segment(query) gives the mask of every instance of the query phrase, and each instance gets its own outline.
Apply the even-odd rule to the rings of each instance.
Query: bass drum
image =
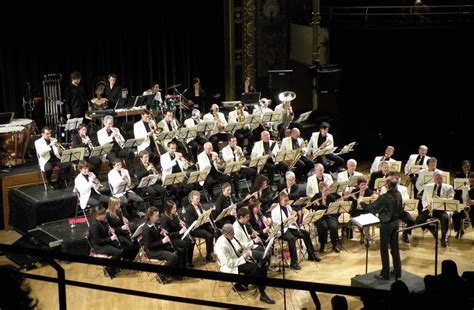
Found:
[[[10,126],[9,124],[0,128],[0,140],[1,166],[14,166],[23,164],[23,160],[22,155],[24,154],[26,138],[26,131],[25,127],[21,126]]]

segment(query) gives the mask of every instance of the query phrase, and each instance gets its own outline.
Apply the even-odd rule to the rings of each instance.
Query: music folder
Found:
[[[229,175],[235,172],[241,171],[240,170],[242,166],[245,161],[236,161],[238,162],[233,162],[227,163],[224,172],[224,174]]]
[[[191,127],[193,128],[183,128],[179,129],[176,136],[178,140],[182,140],[186,141],[189,139],[193,139],[196,137],[197,133],[196,127]]]
[[[311,197],[301,197],[292,204],[292,208],[294,206],[305,206],[310,202],[311,202],[312,197],[311,199]]]
[[[224,130],[226,132],[233,132],[242,129],[245,124],[245,122],[231,122],[233,123],[228,123]]]
[[[183,240],[187,237],[197,224],[198,222],[198,220],[195,220],[188,228],[185,232],[181,238],[181,240]]]
[[[113,147],[113,143],[108,143],[100,146],[94,147],[90,155],[90,157],[94,157],[101,156],[105,154],[106,155],[110,153]]]
[[[273,122],[278,123],[282,121],[282,112],[280,111],[275,111],[271,112],[265,112],[262,116],[262,121],[265,122]]]
[[[312,155],[312,160],[316,159],[317,157],[326,155],[333,154],[337,148],[338,147],[328,147],[330,148],[319,149],[315,152]]]
[[[375,189],[378,191],[380,191],[381,188],[386,185],[387,181],[387,179],[383,177],[381,178],[377,178],[375,181]]]
[[[304,215],[302,225],[309,225],[317,221],[323,217],[325,213],[326,210],[322,209],[323,210],[318,210],[315,212],[310,212]]]
[[[84,157],[85,147],[79,147],[77,148],[71,149],[67,149],[62,152],[61,157],[61,163],[65,163],[69,162],[82,160]]]
[[[409,170],[409,173],[412,174],[418,174],[420,170],[427,168],[427,166],[425,165],[412,165]]]
[[[343,181],[345,182],[335,182],[331,184],[329,189],[330,191],[330,193],[339,193],[344,191],[348,185],[348,181]]]
[[[83,122],[83,118],[71,118],[73,119],[68,119],[66,123],[65,130],[68,131],[72,130],[77,129],[79,125]]]
[[[221,212],[217,217],[215,220],[215,222],[217,222],[226,217],[230,215],[231,215],[232,209],[233,211],[236,207],[236,205],[235,204],[231,204],[231,205],[221,211]]]
[[[454,190],[462,190],[463,188],[464,187],[469,186],[469,179],[467,178],[455,178],[454,181]]]
[[[350,177],[348,183],[348,187],[356,187],[358,182],[359,178],[364,177],[361,175],[359,176],[354,176]]]
[[[137,228],[133,234],[131,238],[134,239],[135,239],[142,234],[144,226],[148,223],[145,222],[141,224],[137,227]]]
[[[177,132],[175,131],[169,131],[167,132],[162,132],[158,134],[157,139],[160,141],[169,140],[174,138]]]
[[[212,209],[211,209],[204,211],[198,218],[196,221],[196,224],[193,229],[194,230],[208,222],[210,220],[210,216],[212,211]]]
[[[301,123],[307,120],[313,111],[307,111],[309,112],[302,113],[295,122],[296,123]]]
[[[262,116],[261,114],[249,114],[245,116],[245,120],[244,123],[245,125],[249,125],[252,130],[258,127]]]
[[[358,227],[362,228],[380,223],[380,219],[373,214],[371,213],[367,213],[356,217],[354,217],[351,219],[353,223],[355,223]]]
[[[116,188],[114,188],[112,187],[113,192],[111,193],[114,195],[119,195],[125,192],[126,192],[127,187],[128,185],[128,181],[123,180],[118,184]]]
[[[216,121],[214,120],[210,121],[202,121],[198,123],[196,127],[197,127],[196,130],[198,133],[202,133],[212,131],[216,125]]]
[[[275,162],[279,162],[292,161],[295,157],[297,153],[300,150],[289,150],[285,151],[281,151],[277,153],[275,160]]]
[[[417,210],[417,208],[419,201],[418,199],[408,199],[403,202],[403,206],[405,211],[413,211]]]
[[[354,142],[352,142],[344,146],[338,154],[339,155],[345,154],[350,152],[354,150],[354,147],[356,144],[355,140]]]

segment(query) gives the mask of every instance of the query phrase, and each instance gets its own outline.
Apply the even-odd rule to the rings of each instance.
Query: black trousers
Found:
[[[462,227],[462,220],[466,218],[466,214],[464,210],[460,212],[454,212],[452,216],[453,223],[454,229],[457,233]],[[474,206],[471,206],[471,207],[468,214],[471,222],[471,226],[474,227]]]
[[[209,140],[213,146],[213,150],[218,153],[219,153],[218,145],[219,141],[227,142],[228,140],[229,134],[223,132],[212,135],[209,139]]]
[[[191,234],[194,237],[201,238],[205,239],[206,244],[207,256],[208,258],[213,253],[213,249],[214,243],[213,245],[214,233],[214,229],[208,224],[206,224],[192,231]]]
[[[108,203],[110,197],[108,196],[96,193],[92,188],[91,190],[91,194],[88,201],[88,205],[92,206],[90,207],[95,207],[99,206],[99,204],[105,205],[105,207]]]
[[[205,143],[208,141],[204,138],[200,137],[196,137],[196,138],[192,140],[187,144],[192,154],[191,155],[192,157],[194,162],[197,162],[197,155],[199,154],[199,150],[203,148],[204,143]]]
[[[443,241],[447,241],[447,236],[449,220],[449,217],[447,213],[443,211],[438,210],[434,210],[433,212],[433,216],[432,217],[434,217],[440,220],[442,234],[441,239]],[[419,224],[424,223],[431,218],[428,210],[426,209],[420,213],[416,219],[416,224]],[[435,235],[435,227],[431,225],[428,225],[427,227],[433,235],[433,236],[438,237],[436,236]]]
[[[311,160],[304,156],[302,156],[299,161],[295,164],[295,174],[298,181],[305,180],[307,179],[307,174],[314,168],[314,164]]]
[[[309,233],[305,230],[301,229],[300,230],[289,228],[283,235],[282,239],[288,242],[290,252],[291,262],[293,264],[298,262],[297,252],[296,245],[296,240],[299,239],[303,239],[304,242],[308,252],[308,254],[313,254],[314,250],[310,237]]]
[[[403,222],[405,222],[408,228],[409,227],[415,225],[415,221],[411,215],[407,211],[403,211],[400,218]],[[411,234],[412,230],[410,229],[403,231],[403,235],[406,235]]]
[[[343,158],[337,155],[331,154],[328,155],[318,156],[316,160],[317,163],[321,163],[324,167],[326,171],[327,170],[333,172],[337,171],[339,168],[343,167],[345,162]],[[335,163],[331,165],[329,161],[333,161]]]
[[[122,251],[124,260],[133,261],[137,255],[139,251],[139,247],[138,244],[134,243],[131,241],[129,236],[118,234],[117,236],[120,242],[120,244]]]
[[[243,150],[244,148],[244,140],[245,138],[248,139],[248,143],[247,148],[248,151],[251,151],[253,146],[254,138],[251,131],[248,129],[242,129],[235,131],[234,135],[237,139],[237,143]]]
[[[195,242],[191,242],[191,239],[187,237],[183,240],[180,239],[182,238],[176,238],[172,240],[173,244],[174,247],[183,249],[184,253],[184,257],[183,262],[184,264],[189,263],[190,265],[192,264],[194,247]]]
[[[45,163],[44,170],[46,179],[49,184],[51,184],[51,180],[53,169],[53,168],[57,166],[61,169],[60,170],[58,178],[58,182],[62,180],[66,180],[68,174],[71,169],[71,164],[69,163],[61,163],[59,159],[55,158],[50,158],[50,160],[49,161]]]
[[[243,274],[246,275],[250,275],[260,277],[267,277],[267,265],[263,263],[261,264],[246,262],[245,264],[238,266],[238,272]],[[265,290],[265,286],[258,286],[259,292],[263,294]],[[240,283],[243,284],[247,284],[245,283]]]
[[[267,163],[265,165],[263,170],[265,170],[267,171],[267,175],[269,179],[269,183],[272,184],[274,180],[274,175],[276,171],[283,172],[281,173],[286,173],[288,170],[288,166],[280,162],[278,164],[274,164],[273,161],[270,161],[270,163],[267,159]]]
[[[159,209],[161,214],[164,210],[164,207],[166,203],[167,197],[167,192],[165,188],[160,185],[155,183],[154,185],[146,187],[147,188],[138,189],[143,193],[148,193],[150,197],[151,204],[156,207],[155,203],[156,197],[159,196],[160,198],[160,204]]]
[[[338,240],[338,220],[336,217],[329,215],[325,215],[319,220],[315,223],[318,233],[318,239],[321,246],[322,247],[324,247],[327,242],[327,235],[329,229],[329,231],[332,245],[336,247]]]
[[[92,157],[87,159],[87,162],[90,164],[91,168],[90,170],[99,178],[100,174],[100,170],[102,162],[101,158],[98,156],[96,157]]]
[[[180,256],[176,253],[176,250],[180,250],[182,253],[182,250],[178,248],[175,248],[175,252],[170,251],[166,250],[151,251],[147,252],[148,258],[153,259],[165,260],[166,261],[165,266],[175,267],[179,267],[181,262],[180,261]]]
[[[392,257],[394,270],[396,276],[401,277],[401,263],[399,249],[399,241],[397,232],[399,228],[399,224],[398,220],[386,223],[382,223],[380,226],[380,251],[382,263],[382,268],[381,275],[384,277],[390,277],[390,269],[389,256],[388,251],[390,246],[390,253]]]

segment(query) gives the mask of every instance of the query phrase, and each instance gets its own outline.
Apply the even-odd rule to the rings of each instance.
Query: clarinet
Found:
[[[239,252],[242,253],[246,250],[250,250],[251,251],[250,249],[247,249],[243,247],[243,246],[238,239],[234,236],[234,238],[239,246],[240,247]],[[248,258],[251,262],[257,264],[258,266],[258,262],[250,255]]]
[[[170,237],[169,236],[169,234],[167,230],[160,226],[159,225],[160,231],[160,233],[164,236],[169,238],[169,242],[171,247],[172,251],[176,253],[176,252]]]
[[[111,237],[113,237],[114,235],[118,238],[115,240],[118,245],[119,248],[121,248],[121,244],[118,237],[115,233],[114,229],[111,227],[107,220],[104,220],[104,224],[106,225],[106,228],[109,234],[111,234]]]
[[[187,229],[189,228],[188,226],[185,218],[181,218],[179,214],[179,212],[176,212],[177,217],[180,222],[182,221],[185,225],[186,230]],[[195,241],[193,237],[192,237],[190,233],[189,232],[188,237],[191,241],[193,243],[195,243]]]

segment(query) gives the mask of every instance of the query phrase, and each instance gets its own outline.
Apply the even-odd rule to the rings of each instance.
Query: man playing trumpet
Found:
[[[219,141],[227,141],[229,135],[223,131],[228,124],[224,114],[221,112],[219,112],[219,106],[216,104],[212,104],[211,108],[209,113],[208,113],[203,116],[203,121],[216,121],[215,127],[211,133],[209,140],[212,144],[213,148],[218,151],[218,145]]]
[[[99,190],[99,185],[100,181],[97,177],[93,172],[89,172],[89,164],[85,161],[79,161],[78,168],[80,172],[75,179],[75,189],[79,192],[80,196],[80,207],[84,210],[87,206],[96,207],[101,204],[105,207],[108,202],[110,197],[105,195],[101,194]]]
[[[100,169],[102,162],[101,158],[98,156],[94,157],[90,157],[90,155],[94,147],[92,142],[87,133],[87,125],[81,123],[78,127],[78,133],[72,137],[72,144],[74,148],[80,147],[84,147],[86,151],[85,150],[84,158],[88,157],[86,160],[92,167],[90,170],[98,177],[100,173]]]
[[[128,148],[123,150],[123,147],[125,140],[120,131],[117,127],[114,127],[114,120],[112,116],[108,115],[104,117],[104,128],[100,129],[97,133],[98,141],[100,146],[110,143],[114,143],[111,151],[106,158],[112,163],[118,158],[124,159],[128,164],[134,159],[134,155],[133,151]]]
[[[234,132],[234,136],[238,139],[237,140],[238,145],[242,148],[244,147],[244,139],[248,140],[247,150],[249,154],[253,145],[253,136],[251,130],[250,125],[244,125],[244,127]],[[245,110],[245,106],[240,102],[235,108],[235,110],[230,112],[228,116],[229,123],[244,122],[246,117],[250,114]]]

